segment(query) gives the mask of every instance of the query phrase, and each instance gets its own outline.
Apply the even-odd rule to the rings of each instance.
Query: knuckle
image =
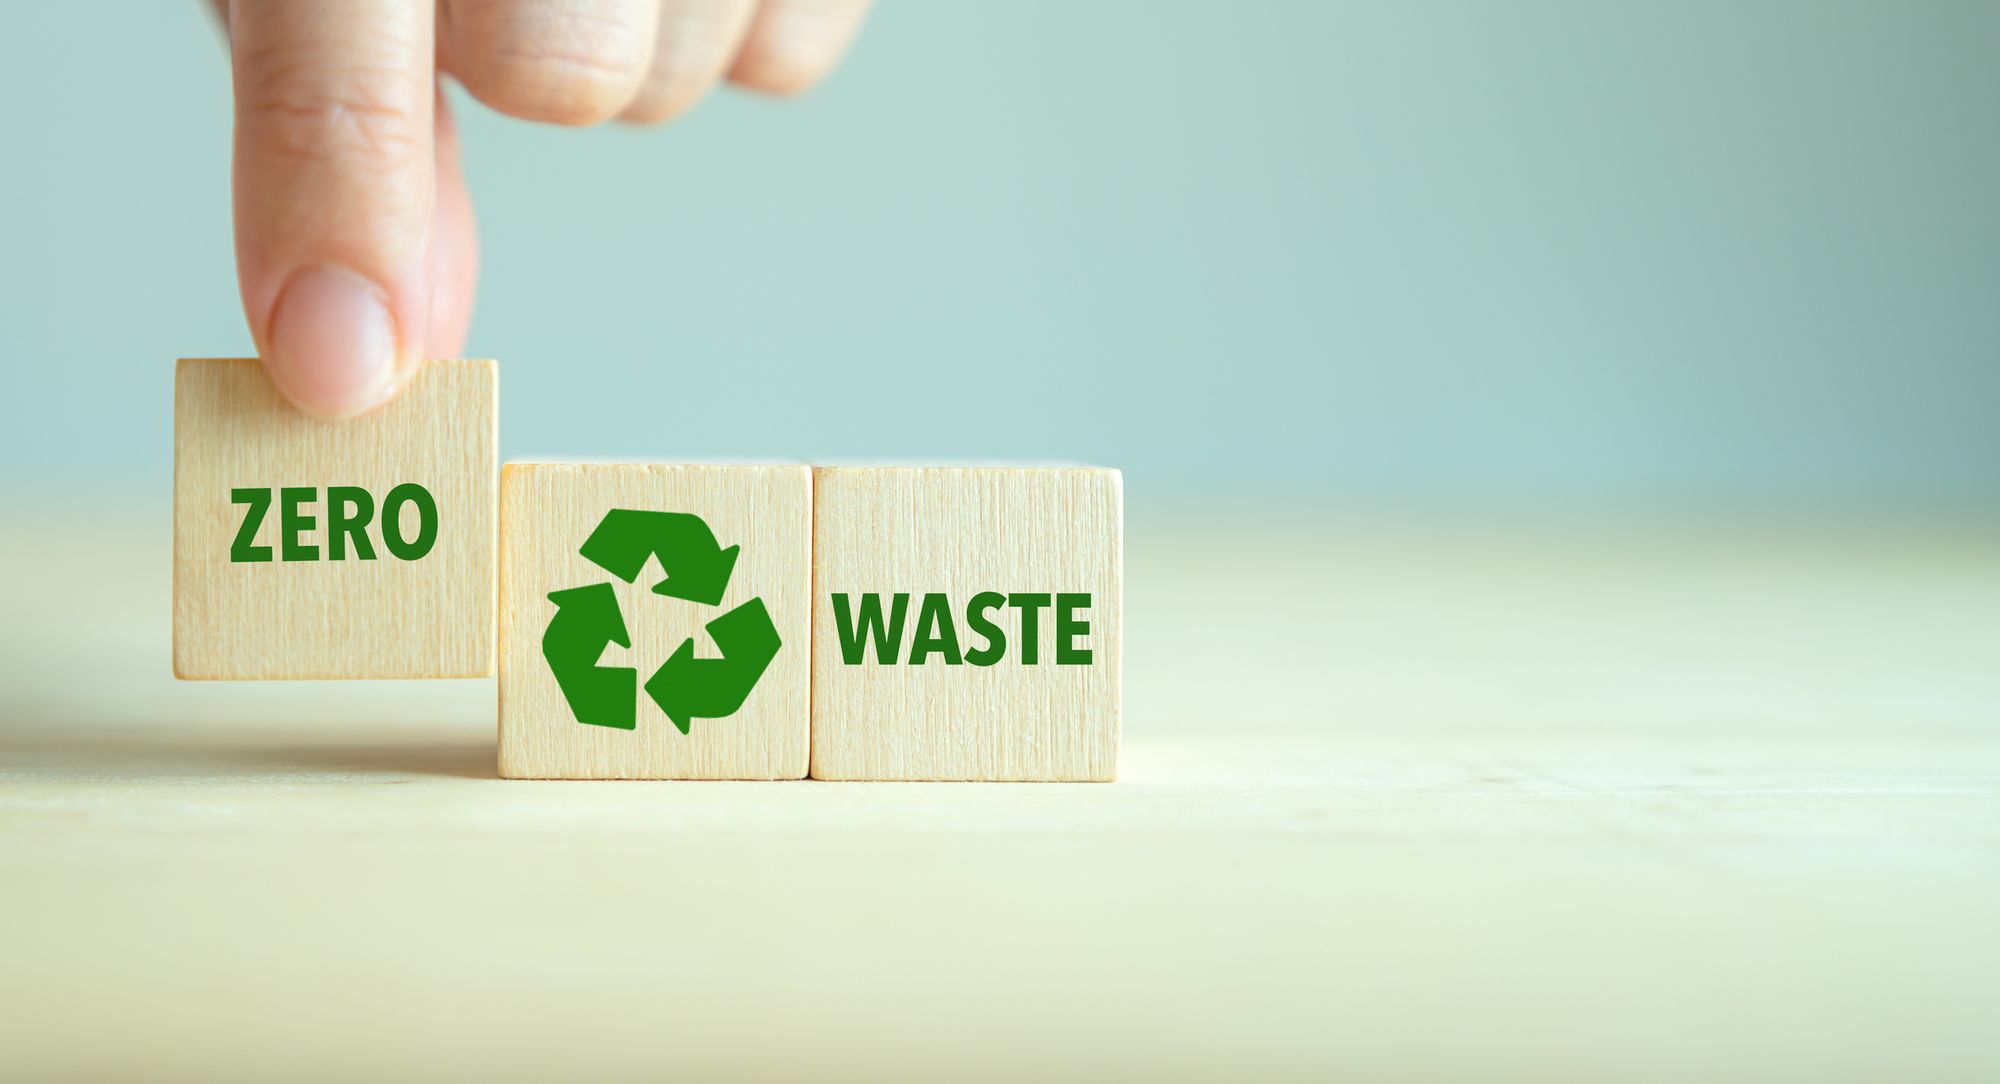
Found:
[[[688,112],[705,94],[709,84],[702,81],[682,79],[649,80],[619,115],[623,121],[645,125],[658,125],[674,119]]]
[[[731,73],[732,80],[741,85],[770,94],[789,95],[801,93],[811,88],[832,65],[824,51],[787,42],[783,43],[760,43],[745,52]]]
[[[855,28],[860,9],[848,4],[788,3],[765,10],[730,75],[738,84],[769,93],[787,95],[805,91],[823,78],[837,62]]]
[[[571,13],[560,27],[551,27],[544,18],[508,18],[481,35],[458,75],[475,95],[497,110],[526,119],[569,125],[591,124],[614,117],[634,96],[645,78],[652,45],[652,27],[637,17],[605,16],[587,19]]]
[[[243,120],[254,128],[259,146],[271,152],[310,160],[363,159],[390,170],[430,154],[428,134],[429,105],[404,71],[393,68],[349,67],[333,73],[310,64],[276,64],[253,69]]]
[[[748,88],[774,95],[792,95],[801,93],[810,88],[817,78],[817,71],[794,62],[766,57],[761,57],[738,65],[732,74],[733,81]]]
[[[638,77],[636,70],[590,55],[558,55],[538,51],[518,53],[498,53],[486,80],[491,104],[502,111],[528,119],[560,124],[583,125],[599,122],[617,113],[630,97]]]

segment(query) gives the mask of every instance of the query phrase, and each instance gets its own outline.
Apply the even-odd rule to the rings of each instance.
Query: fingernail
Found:
[[[370,410],[393,394],[396,373],[397,333],[382,292],[362,276],[340,268],[314,265],[294,273],[281,292],[272,317],[267,371],[283,393],[304,411],[325,417],[347,417]]]

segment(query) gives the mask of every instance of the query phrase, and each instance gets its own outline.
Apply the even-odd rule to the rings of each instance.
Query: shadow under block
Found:
[[[499,707],[499,775],[509,778],[584,779],[803,779],[809,748],[811,473],[805,465],[751,466],[509,463],[503,470]]]
[[[436,678],[488,676],[493,672],[497,457],[497,375],[491,360],[428,361],[393,402],[360,418],[332,421],[310,418],[286,402],[254,359],[183,359],[177,365],[175,390],[173,659],[176,676],[189,679]]]
[[[823,468],[815,471],[812,776],[832,780],[1108,781],[1115,778],[1120,722],[1122,571],[1122,480],[1118,471],[1092,468],[884,468]]]

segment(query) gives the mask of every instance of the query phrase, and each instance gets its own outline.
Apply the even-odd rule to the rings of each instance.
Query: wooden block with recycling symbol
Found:
[[[499,770],[507,778],[615,779],[796,779],[806,775],[809,745],[811,475],[805,466],[514,463],[501,474],[500,675]]]

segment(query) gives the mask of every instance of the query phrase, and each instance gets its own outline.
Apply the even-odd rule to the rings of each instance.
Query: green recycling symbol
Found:
[[[547,597],[558,606],[542,639],[542,652],[576,720],[583,724],[631,730],[637,726],[637,669],[596,665],[608,644],[629,648],[632,643],[610,582],[554,591]],[[651,555],[657,557],[668,576],[652,588],[655,594],[711,606],[720,604],[741,546],[719,547],[711,528],[697,514],[619,509],[608,511],[578,551],[582,557],[625,582],[633,583]],[[693,637],[686,639],[645,683],[645,692],[685,735],[693,718],[723,718],[740,708],[779,650],[782,641],[761,598],[752,598],[705,625],[723,657],[697,660]]]

